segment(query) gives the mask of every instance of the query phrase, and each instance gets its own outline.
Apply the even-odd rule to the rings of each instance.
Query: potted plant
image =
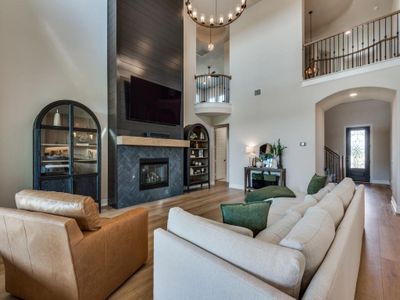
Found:
[[[287,148],[286,146],[282,145],[280,139],[278,139],[278,141],[272,145],[271,150],[272,153],[276,161],[273,166],[274,167],[276,167],[280,169],[282,168],[282,158],[284,150]]]

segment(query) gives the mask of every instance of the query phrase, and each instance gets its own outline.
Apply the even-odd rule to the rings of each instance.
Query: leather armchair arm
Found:
[[[115,287],[120,285],[142,265],[146,262],[148,253],[148,211],[143,208],[137,208],[111,219],[103,220],[103,224],[100,230],[93,232],[85,232],[84,237],[73,249],[73,253],[80,297],[82,299],[99,299],[104,295],[108,295]]]

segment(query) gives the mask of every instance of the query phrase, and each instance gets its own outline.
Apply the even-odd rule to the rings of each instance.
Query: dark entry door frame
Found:
[[[371,155],[371,125],[366,125],[364,126],[356,126],[346,127],[345,129],[346,135],[345,133],[346,167],[346,176],[351,178],[355,181],[360,182],[370,182],[371,167],[371,163],[370,159]],[[365,168],[351,168],[351,142],[350,138],[351,136],[351,132],[356,130],[365,130]]]

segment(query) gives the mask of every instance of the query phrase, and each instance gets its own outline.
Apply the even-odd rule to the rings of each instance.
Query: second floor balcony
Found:
[[[303,49],[304,59],[304,79],[309,79],[321,76],[381,62],[396,58],[400,56],[400,49],[399,36],[400,28],[399,24],[400,10],[393,13],[370,21],[352,28],[348,30],[329,37],[310,42],[305,44]]]
[[[231,76],[222,74],[208,73],[210,74],[198,75],[195,76],[196,84],[196,90],[195,113],[199,115],[212,116],[230,115],[232,111],[230,100],[230,84]]]

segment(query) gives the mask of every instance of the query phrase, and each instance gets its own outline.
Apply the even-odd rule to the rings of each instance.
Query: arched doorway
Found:
[[[396,92],[390,89],[377,87],[359,87],[338,92],[323,99],[316,104],[316,166],[319,173],[325,172],[332,176],[333,180],[339,181],[345,176],[352,177],[355,181],[385,184],[390,184],[392,165],[393,142],[391,143],[392,137],[396,128],[393,124],[392,117],[392,107],[395,100]]]

